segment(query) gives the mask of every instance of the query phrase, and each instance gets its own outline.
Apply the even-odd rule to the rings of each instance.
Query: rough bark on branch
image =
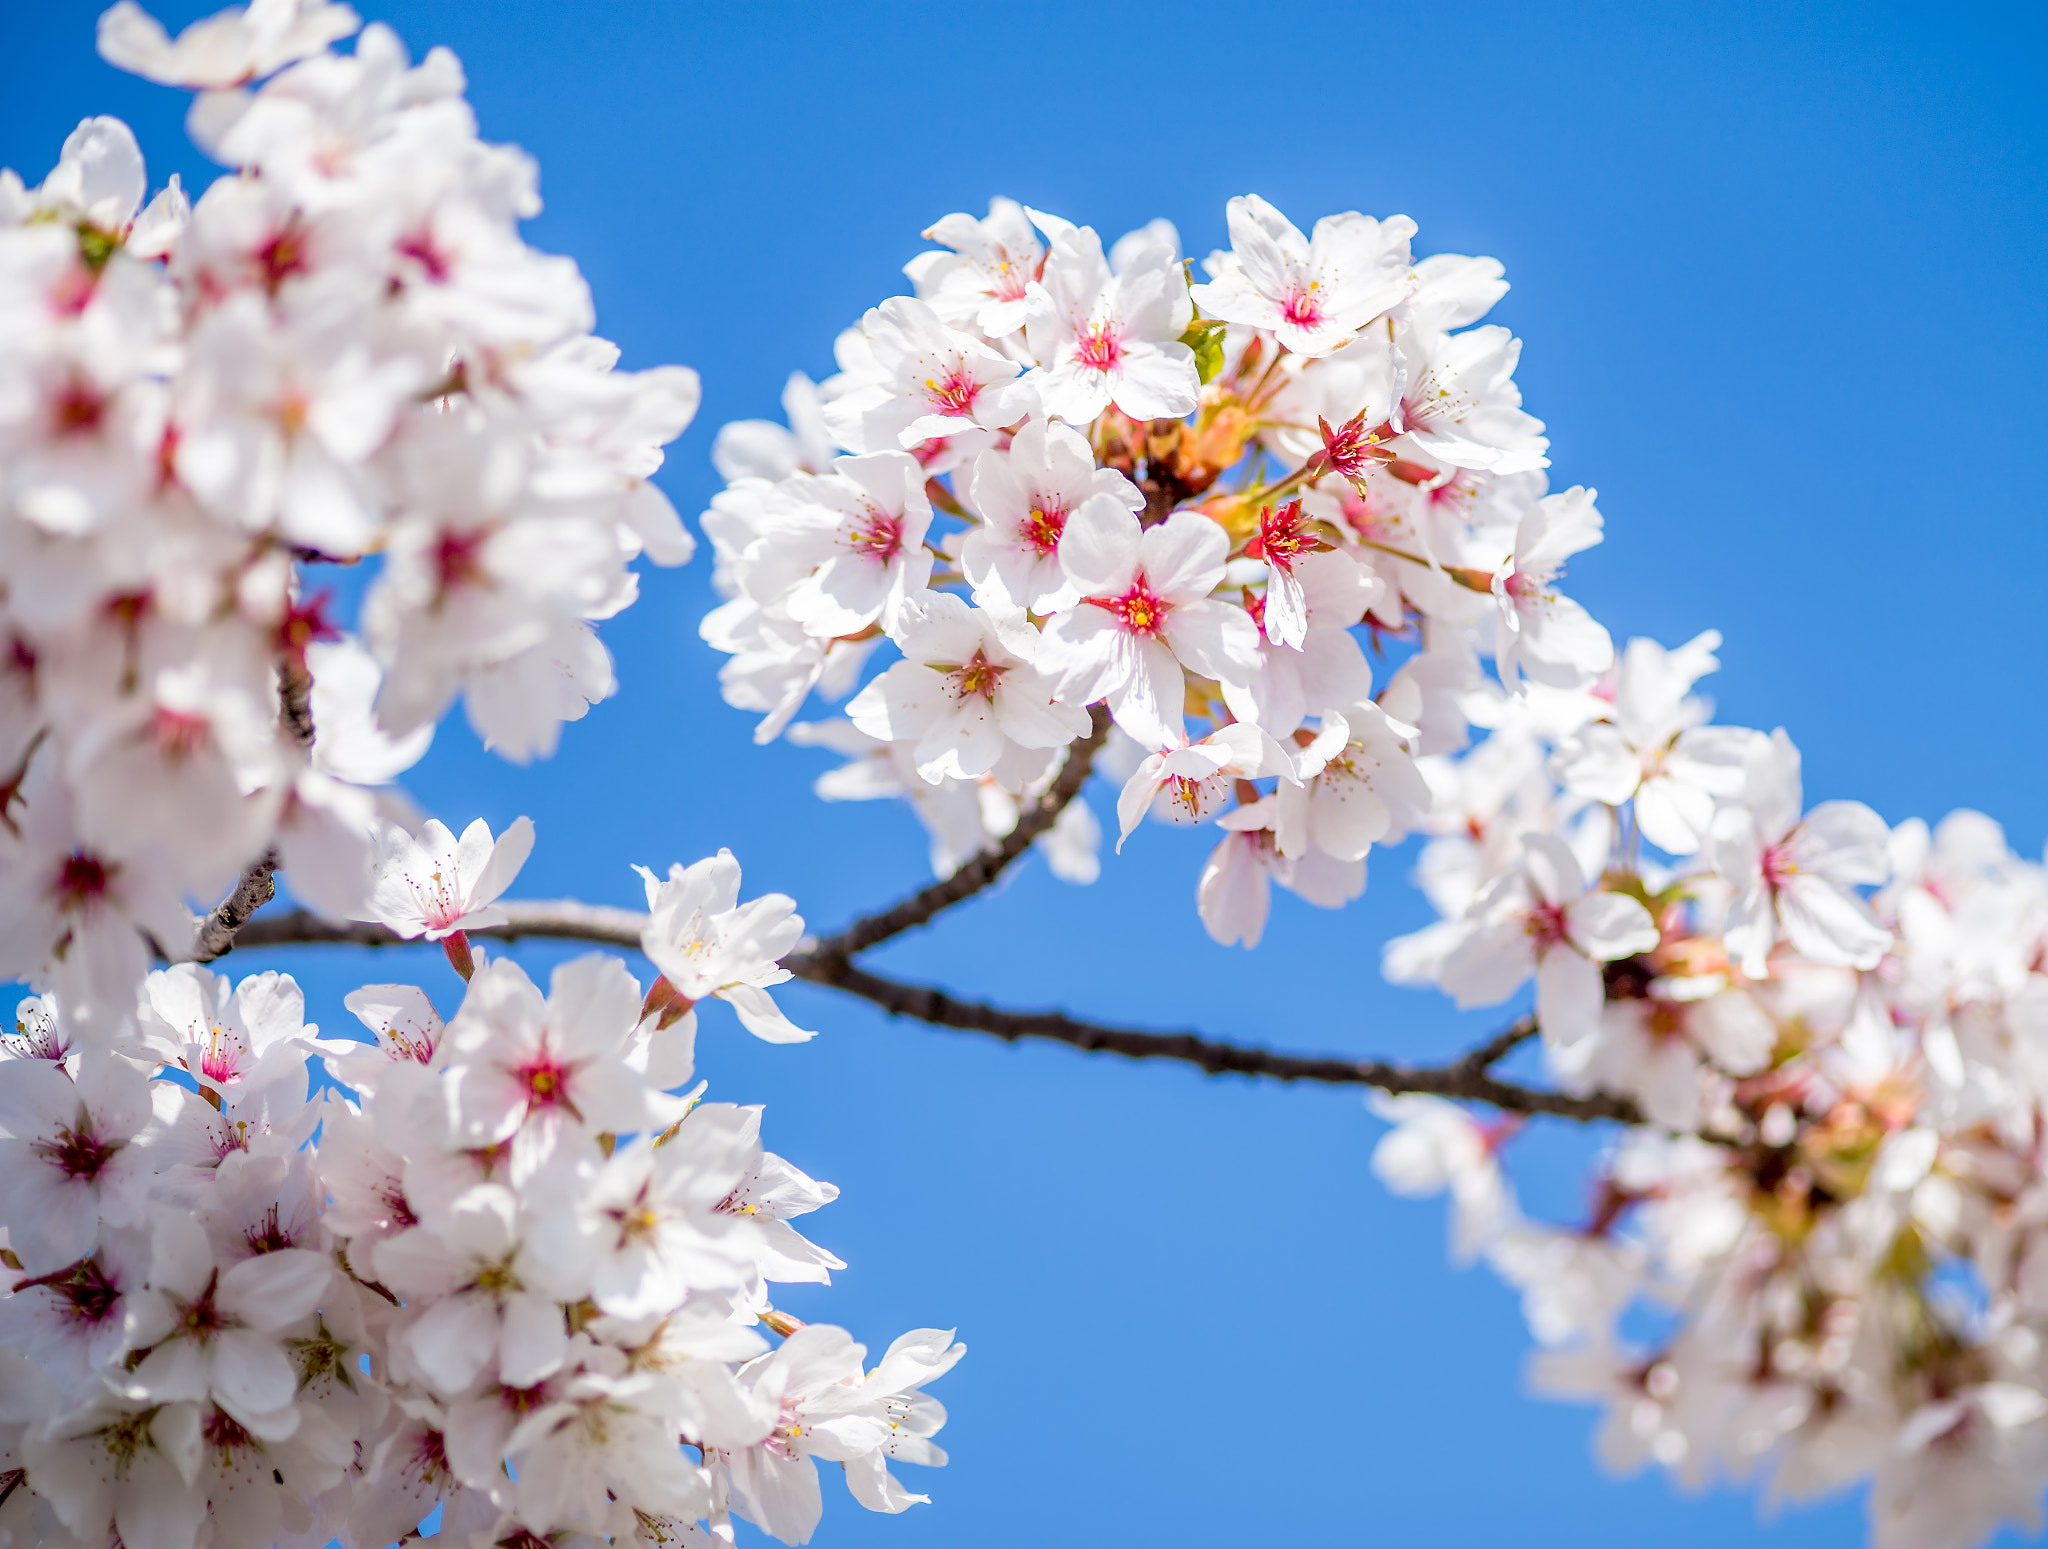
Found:
[[[275,896],[275,874],[280,862],[276,849],[271,849],[246,869],[227,898],[220,902],[198,926],[194,939],[191,957],[199,962],[211,962],[231,949],[238,934],[253,914]],[[309,754],[316,734],[311,709],[312,677],[302,655],[286,651],[278,660],[276,671],[280,726],[298,749]]]
[[[1642,1122],[1632,1102],[1604,1094],[1578,1096],[1523,1086],[1491,1075],[1491,1066],[1535,1033],[1533,1019],[1524,1018],[1470,1052],[1443,1066],[1410,1066],[1385,1061],[1294,1055],[1212,1039],[1192,1032],[1163,1032],[1082,1021],[1057,1011],[1016,1011],[954,997],[939,988],[897,981],[814,951],[784,960],[798,977],[866,999],[890,1014],[1014,1041],[1033,1037],[1089,1051],[1194,1064],[1205,1072],[1373,1088],[1392,1093],[1421,1093],[1486,1104],[1509,1114],[1545,1114],[1580,1121]],[[568,939],[637,950],[646,916],[638,911],[566,901],[507,901],[508,923],[469,933],[474,937]],[[327,921],[302,910],[250,922],[238,940],[249,947],[327,943],[377,947],[403,944],[403,939],[377,923]]]

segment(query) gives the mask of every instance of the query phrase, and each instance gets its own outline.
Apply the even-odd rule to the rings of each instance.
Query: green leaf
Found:
[[[1181,342],[1189,346],[1194,353],[1200,382],[1206,385],[1220,373],[1224,363],[1224,333],[1227,325],[1221,320],[1197,318],[1181,336]]]

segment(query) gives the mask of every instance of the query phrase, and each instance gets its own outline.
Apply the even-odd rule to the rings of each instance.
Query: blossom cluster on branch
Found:
[[[817,784],[824,798],[908,796],[943,874],[1000,840],[1102,703],[1114,718],[1121,835],[1151,818],[1221,830],[1195,888],[1200,917],[1218,943],[1258,945],[1276,884],[1326,908],[1362,894],[1370,848],[1423,834],[1418,879],[1441,921],[1387,946],[1386,973],[1478,1008],[1532,991],[1545,1071],[1568,1092],[1617,1100],[1638,1116],[1596,1166],[1589,1219],[1563,1228],[1522,1218],[1502,1165],[1518,1121],[1491,1122],[1423,1092],[1387,1099],[1378,1171],[1398,1191],[1452,1195],[1458,1256],[1483,1256],[1524,1294],[1543,1387],[1605,1403],[1601,1455],[1618,1469],[1656,1463],[1690,1484],[1768,1474],[1773,1494],[1801,1498],[1869,1479],[1875,1543],[1961,1548],[2008,1520],[2036,1523],[2048,1473],[2048,1187],[2041,1156],[2048,993],[2048,881],[1976,813],[1892,828],[1860,802],[1804,804],[1798,752],[1785,733],[1716,725],[1694,685],[1717,665],[1712,631],[1676,648],[1612,637],[1562,586],[1566,563],[1604,536],[1590,489],[1548,490],[1546,440],[1512,380],[1521,342],[1482,318],[1507,288],[1492,259],[1411,255],[1412,221],[1340,213],[1304,232],[1257,195],[1229,201],[1229,247],[1192,266],[1164,220],[1105,245],[1093,229],[1006,200],[937,221],[905,271],[913,293],[884,300],[836,341],[837,375],[789,381],[788,422],[728,425],[714,454],[728,483],[704,517],[726,602],[704,620],[728,702],[852,759]],[[1089,818],[1050,834],[1059,875],[1092,879]],[[792,723],[810,693],[851,698],[842,721]],[[1141,1036],[1106,1029],[1104,1046],[1151,1053]],[[886,641],[894,657],[862,685],[863,668]]]
[[[764,1040],[804,1041],[770,995],[803,928],[785,896],[744,902],[730,853],[647,878],[649,990],[613,955],[566,962],[541,990],[516,963],[470,947],[533,846],[531,823],[452,834],[392,789],[458,696],[483,740],[515,761],[540,756],[615,683],[594,626],[635,599],[634,559],[680,564],[694,544],[650,478],[698,403],[687,368],[619,372],[575,265],[527,247],[517,225],[539,208],[531,161],[478,139],[457,61],[438,48],[416,65],[382,28],[327,0],[254,0],[175,37],[125,0],[100,19],[101,54],[153,80],[193,88],[192,135],[229,172],[191,201],[175,179],[151,200],[134,135],[115,118],[86,119],[38,187],[0,171],[0,973],[30,983],[0,1060],[0,1535],[81,1549],[372,1549],[428,1531],[473,1546],[732,1543],[735,1515],[800,1544],[821,1519],[817,1461],[837,1462],[863,1506],[895,1513],[915,1502],[890,1462],[938,1463],[943,1409],[921,1391],[964,1353],[943,1330],[906,1333],[874,1363],[849,1333],[774,1310],[772,1282],[823,1282],[844,1264],[789,1224],[837,1195],[762,1146],[760,1109],[706,1101],[693,1078],[697,1003],[719,999]],[[446,1023],[418,985],[368,984],[345,998],[365,1034],[322,1037],[289,976],[221,977],[206,967],[271,895],[279,869],[303,902],[439,944],[467,987]]]

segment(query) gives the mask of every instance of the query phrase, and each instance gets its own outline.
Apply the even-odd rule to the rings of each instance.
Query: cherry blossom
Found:
[[[1216,679],[1244,678],[1255,666],[1255,627],[1242,611],[1209,597],[1222,578],[1229,542],[1215,525],[1191,514],[1179,514],[1149,530],[1110,496],[1094,496],[1070,517],[1060,544],[1061,563],[1083,601],[1055,618],[1045,631],[1041,670],[1060,675],[1063,695],[1082,702],[1105,697],[1120,725],[1143,744],[1156,748],[1184,738],[1181,705],[1185,666]]]
[[[1148,246],[1124,272],[1113,274],[1092,228],[1066,228],[1053,239],[1042,277],[1029,286],[1026,315],[1027,340],[1038,367],[1023,380],[1037,391],[1046,413],[1076,425],[1086,424],[1112,404],[1135,419],[1182,416],[1194,410],[1200,385],[1191,349],[1179,341],[1192,316],[1185,286],[1170,253]]]
[[[1211,260],[1212,281],[1192,288],[1193,301],[1207,315],[1272,331],[1280,345],[1302,356],[1321,357],[1349,342],[1366,325],[1408,297],[1416,284],[1407,249],[1416,225],[1401,215],[1379,222],[1354,212],[1321,218],[1308,239],[1271,205],[1255,194],[1230,199],[1226,213],[1233,246],[1228,265]]]
[[[741,869],[729,850],[718,854],[687,867],[675,863],[665,880],[640,866],[650,913],[641,948],[662,974],[661,1006],[687,1012],[691,1003],[715,996],[731,1005],[749,1032],[769,1042],[801,1042],[816,1035],[790,1024],[766,990],[793,977],[778,964],[803,938],[803,922],[787,895],[769,894],[740,905]]]

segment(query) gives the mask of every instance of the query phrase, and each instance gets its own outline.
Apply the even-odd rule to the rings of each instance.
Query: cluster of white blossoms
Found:
[[[728,700],[777,736],[813,691],[850,699],[844,720],[791,728],[854,758],[819,782],[826,798],[909,795],[944,873],[1008,832],[1104,703],[1122,734],[1096,767],[1116,772],[1123,836],[1146,817],[1219,829],[1196,895],[1216,941],[1257,945],[1274,883],[1329,908],[1361,894],[1370,847],[1425,834],[1418,878],[1442,921],[1387,948],[1387,973],[1478,1008],[1530,994],[1551,1079],[1630,1120],[1598,1167],[1592,1218],[1569,1230],[1523,1219],[1500,1163],[1515,1129],[1434,1097],[1389,1098],[1377,1170],[1403,1193],[1452,1193],[1459,1255],[1482,1255],[1524,1292],[1545,1386],[1608,1403],[1601,1453],[1618,1468],[1656,1462],[1690,1483],[1769,1474],[1774,1493],[1799,1498],[1873,1479],[1874,1541],[1888,1549],[1962,1549],[2008,1519],[2038,1524],[2048,1445],[2048,873],[2011,855],[1995,825],[1973,813],[1895,828],[1853,801],[1804,808],[1798,754],[1785,734],[1715,726],[1693,685],[1716,665],[1714,633],[1674,649],[1612,637],[1559,587],[1566,561],[1603,537],[1591,490],[1548,491],[1546,441],[1512,381],[1520,341],[1480,320],[1507,287],[1492,259],[1410,255],[1411,221],[1338,214],[1303,232],[1261,198],[1229,201],[1230,249],[1189,266],[1163,220],[1117,240],[1006,200],[937,222],[906,272],[915,294],[886,299],[836,342],[837,376],[789,382],[788,425],[728,425],[714,454],[729,484],[704,518],[725,603],[705,620]],[[1092,821],[1074,805],[1049,839],[1062,876],[1093,877]],[[886,638],[901,657],[860,683],[868,654]]]
[[[440,49],[414,67],[391,32],[358,19],[329,0],[256,0],[171,36],[127,0],[101,18],[101,53],[152,80],[194,88],[193,136],[230,171],[191,203],[175,180],[152,200],[131,131],[108,117],[84,121],[38,188],[0,174],[0,974],[29,984],[0,1064],[0,1544],[90,1549],[376,1549],[422,1530],[476,1549],[732,1543],[735,1515],[800,1544],[821,1518],[817,1461],[837,1462],[863,1506],[894,1513],[919,1500],[889,1473],[892,1460],[936,1464],[943,1409],[919,1390],[964,1353],[942,1330],[908,1333],[874,1363],[848,1333],[774,1310],[772,1282],[825,1282],[841,1262],[789,1224],[837,1195],[762,1146],[759,1109],[704,1102],[693,1077],[697,1003],[718,998],[764,1040],[806,1040],[770,995],[804,926],[780,894],[744,902],[730,853],[647,878],[650,990],[603,954],[557,967],[544,994],[518,965],[471,948],[533,846],[531,823],[453,834],[391,789],[458,695],[485,742],[524,762],[614,686],[594,625],[634,600],[634,558],[679,564],[693,544],[650,476],[697,406],[696,376],[682,367],[618,373],[575,265],[528,249],[517,224],[539,208],[529,159],[477,139],[458,64]],[[193,959],[222,951],[280,867],[302,903],[442,946],[467,988],[446,1023],[420,987],[369,984],[345,998],[367,1035],[321,1037],[293,980],[272,971],[230,982]],[[367,560],[350,631],[310,578]]]
[[[386,862],[377,888],[392,928],[440,935],[469,983],[446,1023],[419,986],[368,984],[345,999],[375,1041],[320,1036],[292,979],[272,971],[233,982],[191,962],[154,972],[116,1030],[75,1025],[55,994],[24,1000],[0,1052],[0,1257],[12,1272],[0,1312],[0,1527],[13,1543],[161,1549],[382,1548],[439,1512],[437,1535],[481,1549],[729,1543],[735,1513],[792,1545],[808,1540],[823,1510],[815,1460],[840,1463],[857,1500],[884,1513],[921,1501],[888,1472],[891,1461],[945,1462],[930,1440],[945,1412],[920,1390],[964,1353],[939,1329],[907,1333],[871,1368],[849,1334],[774,1311],[769,1282],[823,1282],[843,1263],[788,1224],[837,1196],[761,1144],[761,1109],[706,1102],[692,1080],[698,999],[722,997],[764,1038],[802,1040],[767,993],[803,926],[784,896],[738,903],[739,867],[727,853],[653,880],[644,952],[665,971],[647,994],[618,958],[595,953],[558,966],[544,994],[516,963],[472,951],[462,932],[491,922],[490,891],[510,881],[532,838],[525,821],[495,843],[482,824],[444,848],[445,830]],[[309,1061],[335,1084],[313,1091]]]
[[[182,955],[191,934],[185,903],[211,904],[251,862],[276,851],[299,896],[337,914],[357,913],[384,806],[374,789],[413,762],[456,695],[487,742],[519,761],[552,751],[561,724],[613,690],[612,666],[592,627],[634,599],[633,558],[680,563],[693,542],[649,477],[696,408],[697,379],[684,367],[618,373],[575,265],[525,246],[517,222],[538,210],[535,166],[519,151],[478,141],[459,64],[443,49],[414,66],[389,30],[371,25],[346,55],[327,46],[356,29],[354,13],[324,0],[271,0],[199,25],[175,40],[126,0],[101,19],[101,53],[130,71],[197,89],[189,124],[202,149],[232,169],[191,202],[176,181],[148,201],[143,158],[127,126],[104,116],[81,123],[38,188],[0,171],[0,906],[0,974],[49,982],[80,1026],[125,1015],[153,950]],[[345,567],[371,561],[352,634],[329,611]]]

